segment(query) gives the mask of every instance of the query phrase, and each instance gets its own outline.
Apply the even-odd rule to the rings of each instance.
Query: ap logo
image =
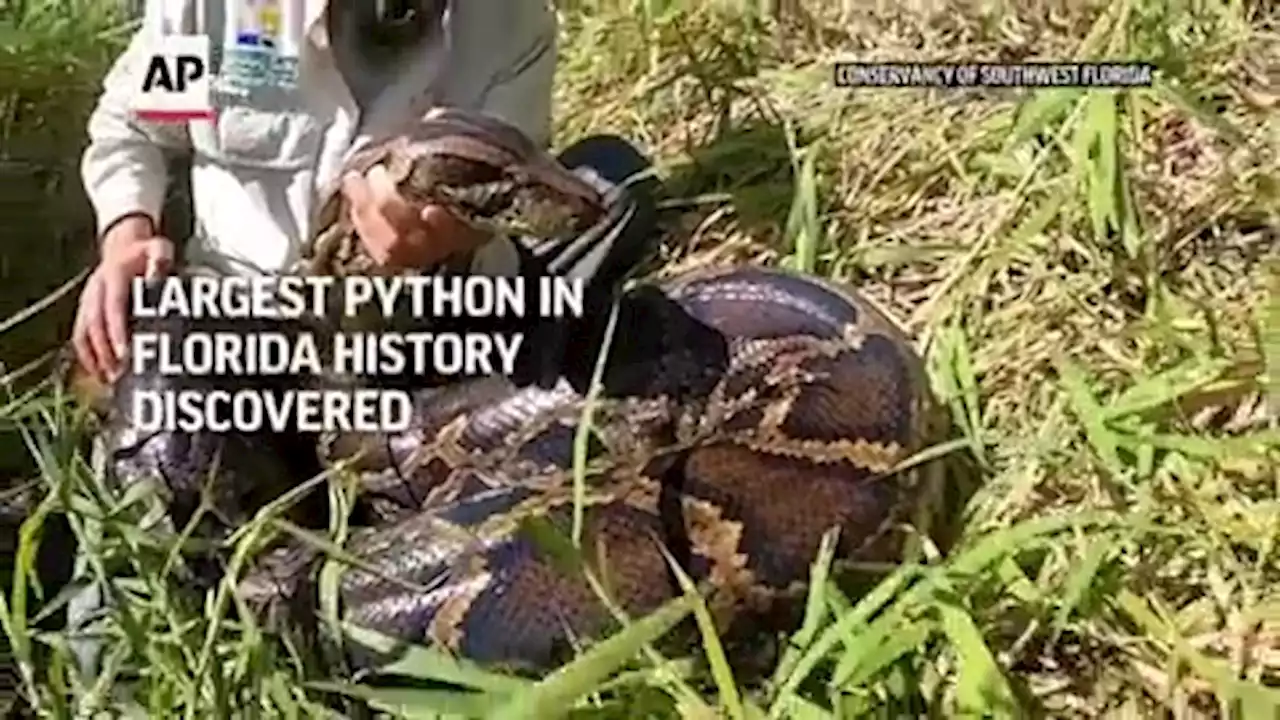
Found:
[[[165,35],[155,39],[154,49],[143,74],[134,101],[134,112],[142,119],[164,122],[179,122],[214,118],[214,112],[210,100],[210,43],[207,35]]]

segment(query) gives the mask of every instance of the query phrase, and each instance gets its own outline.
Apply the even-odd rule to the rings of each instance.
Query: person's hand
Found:
[[[128,327],[129,297],[133,279],[140,276],[149,277],[165,273],[171,268],[174,254],[173,244],[167,239],[156,235],[151,220],[140,217],[128,217],[116,224],[103,239],[100,261],[89,277],[81,294],[72,333],[73,345],[81,368],[103,382],[109,382],[119,376],[128,351]]]
[[[343,191],[351,206],[353,225],[369,255],[379,266],[399,269],[426,268],[465,248],[479,246],[484,240],[484,234],[468,226],[442,206],[428,205],[419,209],[402,196],[383,166],[376,166],[364,176],[353,172],[343,178]]]

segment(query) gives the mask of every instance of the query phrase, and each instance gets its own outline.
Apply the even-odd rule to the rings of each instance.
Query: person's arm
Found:
[[[140,82],[151,53],[146,30],[140,30],[135,34],[127,48],[116,61],[104,80],[102,93],[89,119],[87,130],[89,142],[81,161],[82,180],[96,217],[97,234],[100,240],[116,227],[127,226],[146,229],[143,220],[150,223],[151,233],[157,233],[168,182],[168,173],[165,149],[184,150],[191,146],[185,123],[163,124],[142,121],[133,116],[129,103]],[[148,3],[149,13],[159,3]]]

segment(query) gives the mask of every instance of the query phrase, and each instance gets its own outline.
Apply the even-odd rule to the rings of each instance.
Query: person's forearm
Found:
[[[151,222],[153,229],[161,214],[168,182],[166,148],[189,148],[185,125],[163,125],[143,122],[134,117],[130,107],[131,97],[150,52],[144,35],[138,33],[104,79],[103,91],[88,123],[89,144],[82,157],[81,174],[85,189],[95,213],[98,237],[102,239],[125,222],[126,230],[137,227],[131,220]]]
[[[142,213],[129,213],[118,218],[109,226],[102,230],[99,249],[102,256],[110,255],[119,251],[126,245],[150,239],[156,236],[158,232],[156,221],[151,217]]]

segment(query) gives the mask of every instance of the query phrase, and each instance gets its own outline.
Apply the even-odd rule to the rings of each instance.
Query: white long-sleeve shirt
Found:
[[[168,182],[164,148],[193,151],[192,190],[196,233],[186,244],[186,262],[221,272],[258,274],[278,272],[292,264],[312,230],[312,218],[321,193],[332,187],[348,155],[370,139],[394,130],[435,104],[480,109],[500,116],[543,144],[549,141],[556,26],[554,11],[542,0],[465,0],[448,2],[433,31],[419,44],[382,63],[360,51],[356,38],[369,29],[349,18],[326,18],[327,12],[361,12],[347,7],[373,5],[371,0],[327,6],[325,0],[148,0],[143,26],[107,76],[102,95],[88,123],[89,144],[82,161],[82,176],[101,233],[125,215],[140,213],[158,221]],[[150,40],[161,33],[208,34],[212,48],[215,119],[163,125],[139,120],[129,108],[151,53]],[[495,238],[476,254],[472,271],[494,275],[515,273],[516,251],[507,238]]]

